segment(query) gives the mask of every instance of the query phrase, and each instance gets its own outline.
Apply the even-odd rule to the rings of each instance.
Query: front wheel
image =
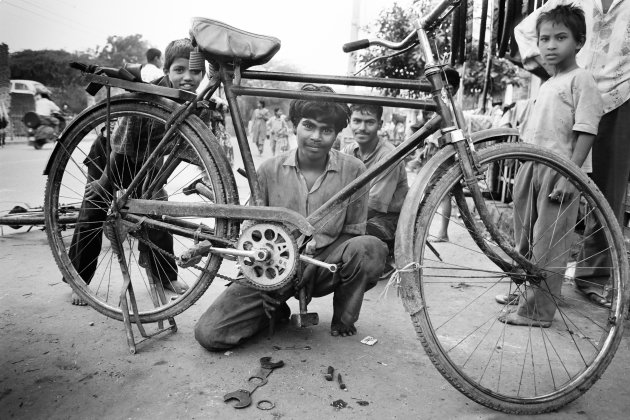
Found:
[[[621,340],[627,297],[628,261],[620,228],[605,198],[584,173],[569,161],[541,148],[526,144],[502,144],[479,151],[479,161],[486,177],[478,182],[494,225],[515,250],[532,262],[544,274],[534,275],[520,268],[498,245],[485,228],[473,204],[457,163],[441,171],[426,192],[420,206],[402,217],[400,223],[409,232],[411,244],[397,254],[399,267],[416,262],[417,271],[403,274],[403,300],[410,313],[419,338],[432,361],[447,380],[468,397],[488,407],[509,413],[540,413],[555,410],[583,394],[602,374],[610,362]],[[565,176],[574,193],[561,202],[549,199],[549,185],[554,186],[560,176]],[[611,302],[609,307],[598,305],[586,294],[579,292],[598,285]],[[606,282],[596,282],[593,275],[605,276]],[[447,242],[436,241],[444,238],[444,223],[447,227]]]

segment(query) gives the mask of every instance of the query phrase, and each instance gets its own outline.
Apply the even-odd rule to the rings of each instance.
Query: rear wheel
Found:
[[[197,240],[210,238],[215,246],[229,246],[234,225],[224,219],[210,218],[161,216],[157,206],[165,201],[214,203],[225,204],[239,201],[233,182],[226,182],[231,173],[212,135],[197,117],[190,117],[182,124],[166,149],[159,157],[132,197],[147,199],[157,212],[152,216],[124,215],[112,207],[113,199],[124,191],[146,157],[141,153],[154,151],[155,145],[118,155],[112,169],[113,187],[102,200],[83,201],[86,186],[89,182],[100,177],[104,170],[106,141],[104,136],[107,114],[106,106],[99,106],[76,122],[61,140],[49,173],[45,201],[47,232],[54,256],[66,282],[91,306],[107,316],[121,320],[120,299],[127,270],[137,303],[137,311],[142,322],[155,322],[181,313],[198,299],[211,283],[223,260],[217,255],[206,256],[193,267],[183,268],[176,265],[176,258],[195,245]],[[173,110],[167,107],[145,102],[113,100],[110,111],[112,137],[116,137],[132,121],[141,127],[126,136],[130,141],[147,143],[163,135],[165,122]],[[61,210],[66,203],[83,203],[75,229],[66,231]]]
[[[405,274],[403,298],[423,346],[444,377],[463,393],[483,405],[509,413],[538,413],[552,411],[580,396],[600,377],[611,360],[620,342],[627,299],[628,262],[621,231],[604,197],[579,168],[547,151],[527,144],[503,144],[489,147],[479,152],[479,160],[487,176],[479,183],[494,225],[511,245],[543,272],[544,278],[527,274],[503,251],[485,228],[468,196],[458,163],[442,171],[416,210],[400,219],[411,233],[413,245],[403,252],[399,267],[415,262],[419,268],[411,274]],[[563,174],[569,181],[577,193],[556,207],[557,213],[535,214],[541,208],[523,206],[523,192],[537,187],[536,178],[526,179],[527,168]],[[596,264],[585,258],[585,247],[595,235],[603,241],[596,254],[608,260],[603,269],[609,279],[601,293],[608,293],[611,299],[611,307],[600,307],[578,291],[575,284],[589,285],[588,271],[596,268]],[[522,305],[498,304],[496,298],[512,294],[521,296]],[[525,325],[506,324],[499,319],[515,320],[513,310],[526,318]],[[530,321],[534,319],[542,320],[545,307],[552,312],[551,326]],[[442,223],[448,222],[448,242],[436,242],[442,235]],[[460,210],[460,217],[444,212],[445,202]]]

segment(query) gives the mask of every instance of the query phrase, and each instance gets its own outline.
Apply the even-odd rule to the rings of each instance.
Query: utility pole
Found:
[[[360,24],[360,20],[361,6],[362,0],[353,0],[352,18],[350,28],[350,41],[354,41],[358,40],[358,36]],[[356,70],[356,52],[353,52],[348,55],[347,75],[352,76]],[[353,91],[353,86],[349,88]]]

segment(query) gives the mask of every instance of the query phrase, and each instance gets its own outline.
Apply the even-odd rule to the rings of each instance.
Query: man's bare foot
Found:
[[[72,305],[81,306],[87,306],[87,304],[76,292],[72,291],[71,296],[71,303]]]
[[[163,284],[164,289],[165,289],[177,294],[184,294],[189,288],[189,286],[185,283],[181,281],[177,280],[173,281],[169,281]]]
[[[518,315],[515,310],[514,312],[510,312],[500,315],[498,318],[499,321],[509,325],[538,327],[547,328],[551,327],[551,321],[546,321],[536,320],[525,317]]]
[[[448,242],[450,241],[448,236],[446,235],[442,235],[444,236],[437,235],[439,236],[433,236],[429,237],[428,241],[430,242],[437,243],[444,242]]]
[[[339,336],[343,337],[355,335],[357,331],[355,326],[354,325],[348,326],[346,326],[340,323],[334,323],[336,324],[331,324],[331,335],[334,336]]]

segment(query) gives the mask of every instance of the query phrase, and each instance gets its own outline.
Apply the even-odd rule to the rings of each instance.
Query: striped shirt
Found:
[[[601,0],[551,0],[526,18],[515,28],[514,33],[525,68],[531,69],[536,67],[533,57],[540,55],[537,45],[536,20],[541,11],[552,9],[558,5],[573,4],[583,9],[585,15],[587,32],[586,37],[586,43],[577,55],[577,62],[580,67],[592,73],[603,100],[605,114],[617,108],[630,99],[630,0],[614,0],[608,10],[604,13]]]

